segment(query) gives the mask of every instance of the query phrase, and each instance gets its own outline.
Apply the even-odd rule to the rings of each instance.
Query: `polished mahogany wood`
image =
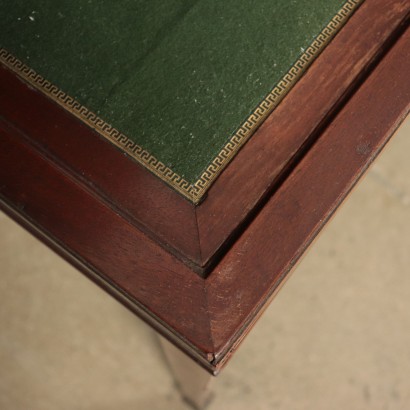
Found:
[[[373,65],[368,76],[318,137],[315,142],[282,181],[253,219],[230,246],[206,278],[202,278],[190,267],[165,249],[140,229],[89,184],[82,181],[62,163],[32,142],[28,129],[23,131],[9,122],[0,121],[0,203],[5,211],[129,307],[208,370],[215,373],[224,365],[300,257],[361,176],[408,113],[410,101],[410,33],[407,29],[390,48],[377,65]]]
[[[212,332],[217,361],[226,359],[231,349],[250,328],[252,322],[312,241],[326,223],[408,114],[410,109],[410,30],[408,30],[344,107],[264,207],[214,270],[207,281],[208,306],[213,320]]]
[[[340,107],[360,80],[393,40],[397,37],[410,6],[406,0],[366,0],[285,99],[260,128],[211,187],[201,204],[193,205],[107,141],[39,92],[27,86],[6,69],[0,68],[0,114],[4,122],[19,129],[32,146],[72,176],[144,233],[204,277],[209,274],[222,255],[262,206],[264,202],[320,133],[323,127]]]

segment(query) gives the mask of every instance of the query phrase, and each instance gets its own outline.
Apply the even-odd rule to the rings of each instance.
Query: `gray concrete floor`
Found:
[[[216,396],[208,410],[251,409],[358,409],[410,409],[410,171],[410,121],[406,122],[374,166],[327,227],[214,385]],[[147,326],[4,215],[0,213],[0,410],[71,410],[76,409],[99,410],[157,410],[188,409],[180,400],[153,333]]]

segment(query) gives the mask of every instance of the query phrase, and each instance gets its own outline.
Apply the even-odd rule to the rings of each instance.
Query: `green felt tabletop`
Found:
[[[350,13],[360,0],[201,0],[114,0],[0,0],[0,13],[2,20],[0,31],[0,46],[138,145],[152,158],[151,165],[157,160],[190,184],[194,184],[258,105],[272,90],[322,31],[343,7]]]

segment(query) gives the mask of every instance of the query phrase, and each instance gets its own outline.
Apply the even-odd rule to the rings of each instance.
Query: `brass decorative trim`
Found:
[[[188,199],[194,203],[198,203],[215,180],[222,171],[265,119],[282,100],[301,77],[313,61],[345,23],[357,8],[365,0],[347,0],[343,6],[268,95],[264,99],[233,135],[214,159],[209,164],[198,180],[194,184],[190,183],[133,141],[51,83],[8,52],[5,48],[0,48],[0,62],[18,75],[24,80],[39,90],[124,151],[153,173],[159,177]]]

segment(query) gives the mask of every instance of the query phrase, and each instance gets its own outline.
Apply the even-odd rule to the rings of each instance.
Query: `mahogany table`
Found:
[[[166,20],[155,34],[140,65],[127,71],[127,80],[140,94],[130,94],[117,78],[97,102],[100,81],[110,80],[122,56],[114,53],[105,73],[101,53],[90,77],[87,71],[76,77],[76,65],[69,66],[70,43],[58,43],[59,23],[41,26],[32,33],[30,24],[40,21],[45,8],[23,14],[5,1],[11,17],[1,30],[0,75],[0,202],[3,210],[139,316],[181,351],[169,353],[178,376],[186,356],[215,376],[223,368],[307,248],[407,115],[410,103],[410,33],[407,28],[410,3],[406,0],[332,0],[336,11],[324,9],[306,44],[292,30],[270,41],[258,19],[253,27],[244,13],[212,9],[209,4],[184,6],[172,22]],[[215,72],[214,76],[189,79],[168,67],[175,59],[194,64],[199,55],[198,71],[205,60]],[[239,55],[248,42],[241,43],[241,18],[250,30],[257,26],[255,57]],[[225,20],[210,31],[209,26],[193,34],[195,41],[177,35],[186,25],[199,28],[202,20],[216,21],[220,14]],[[272,47],[282,50],[293,49],[290,60],[269,60]],[[29,38],[50,33],[43,45],[27,39],[18,27],[25,18]],[[279,15],[276,25],[292,26],[292,13]],[[224,54],[239,61],[228,77]],[[256,73],[261,77],[248,88],[236,86]],[[155,15],[148,12],[140,24],[156,25]],[[272,80],[269,69],[277,64],[286,67]],[[171,92],[159,82],[166,73],[172,79]],[[221,39],[236,32],[233,41],[220,49]],[[40,51],[48,46],[55,61]],[[110,39],[116,34],[104,19]],[[306,11],[294,21],[307,22]],[[277,2],[277,7],[292,7],[290,2]],[[162,27],[177,26],[167,35]],[[146,81],[155,69],[154,82]],[[131,100],[133,109],[123,111]],[[171,49],[173,61],[165,59]],[[211,48],[212,32],[217,38]],[[139,73],[134,82],[133,69]],[[236,30],[228,30],[233,21]],[[320,8],[319,0],[312,7]]]

